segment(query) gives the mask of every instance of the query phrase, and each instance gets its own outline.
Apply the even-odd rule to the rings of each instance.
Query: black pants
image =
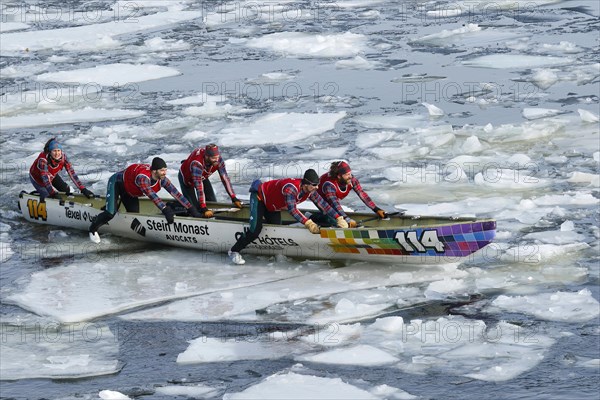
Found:
[[[110,221],[116,213],[121,203],[125,206],[126,212],[139,213],[139,198],[130,195],[126,192],[123,181],[123,173],[121,172],[113,175],[109,179],[107,190],[105,210],[97,216],[90,226],[89,231],[91,232],[95,232],[103,225]]]
[[[252,192],[250,196],[250,213],[251,217],[250,222],[250,228],[243,233],[237,240],[233,247],[231,249],[232,252],[239,252],[246,247],[256,239],[257,239],[261,232],[263,224],[263,218],[267,224],[281,224],[281,214],[279,211],[275,212],[268,211],[264,203],[260,200],[259,200],[256,192]]]
[[[51,182],[51,185],[59,192],[64,192],[69,194],[70,188],[68,184],[57,174]],[[34,187],[40,195],[40,201],[45,201],[49,194],[45,186],[39,184],[30,176],[30,180]]]
[[[67,193],[70,189],[69,185],[59,176],[57,174],[54,179],[52,181],[52,186],[56,188],[59,192],[63,192]]]
[[[201,208],[199,204],[195,188],[192,186],[185,185],[182,173],[179,170],[178,178],[183,196],[195,207],[199,210]],[[206,178],[203,182],[204,193],[206,202],[216,202],[216,196],[213,188],[211,182]]]

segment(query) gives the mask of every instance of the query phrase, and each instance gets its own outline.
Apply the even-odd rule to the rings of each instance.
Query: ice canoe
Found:
[[[430,265],[462,262],[489,244],[495,236],[496,222],[491,219],[397,215],[384,220],[377,219],[372,213],[349,213],[350,217],[362,223],[359,228],[343,229],[332,227],[323,227],[319,234],[312,234],[303,226],[299,224],[286,212],[282,212],[282,225],[265,225],[259,238],[244,250],[244,254],[271,255],[281,255],[304,259],[356,260],[396,264],[425,264]],[[142,241],[205,251],[226,253],[236,240],[248,227],[249,208],[245,207],[240,209],[232,208],[231,204],[209,203],[209,208],[215,210],[215,216],[209,219],[191,218],[178,211],[174,224],[168,224],[162,214],[148,198],[140,198],[140,213],[128,213],[122,208],[110,222],[98,230],[101,236],[110,234]],[[20,192],[19,207],[25,219],[31,222],[86,231],[105,203],[105,199],[100,196],[90,200],[79,194],[68,196],[62,201],[51,199],[41,202],[37,193]]]

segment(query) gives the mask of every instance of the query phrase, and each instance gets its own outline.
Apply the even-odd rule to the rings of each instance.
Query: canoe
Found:
[[[344,229],[333,227],[323,227],[318,235],[311,233],[286,212],[282,212],[282,225],[265,224],[259,238],[244,250],[243,254],[270,255],[281,255],[305,259],[356,260],[396,264],[424,264],[431,265],[461,262],[471,257],[491,242],[495,236],[496,222],[491,219],[397,215],[384,220],[374,217],[374,213],[348,213],[350,217],[361,223],[358,228]],[[208,207],[215,212],[215,216],[209,219],[188,217],[175,205],[176,215],[174,224],[168,224],[162,214],[148,198],[140,198],[140,213],[127,213],[122,207],[110,222],[99,230],[101,237],[109,233],[117,236],[154,243],[220,253],[226,253],[244,231],[248,229],[249,207],[233,208],[231,204],[209,203]],[[25,219],[31,222],[87,231],[90,224],[100,212],[106,200],[98,196],[90,200],[79,194],[69,196],[64,200],[47,199],[42,203],[37,193],[20,192],[19,207]],[[178,204],[171,201],[165,200],[169,205]]]

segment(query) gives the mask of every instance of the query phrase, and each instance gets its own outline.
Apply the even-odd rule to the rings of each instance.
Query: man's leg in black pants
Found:
[[[215,202],[217,201],[215,193],[211,182],[207,179],[205,179],[204,181],[203,179],[203,184],[205,199],[208,202]]]
[[[238,253],[255,240],[260,234],[263,224],[263,219],[267,211],[263,202],[258,199],[256,193],[251,193],[250,200],[250,213],[251,217],[249,230],[243,233],[231,249],[231,252],[236,252]]]
[[[194,187],[187,186],[184,182],[183,176],[181,172],[181,170],[178,174],[178,179],[180,184],[181,192],[186,199],[197,209],[200,209],[199,203],[196,195],[196,191]]]
[[[58,190],[59,192],[63,192],[67,194],[68,196],[70,193],[70,186],[58,175],[56,175],[52,181],[52,186]]]
[[[124,190],[122,181],[118,182],[118,174],[114,174],[109,179],[107,187],[106,202],[105,209],[102,213],[98,214],[91,224],[89,229],[90,239],[91,240],[96,243],[100,243],[100,238],[97,232],[100,227],[109,222],[117,211],[121,192]]]

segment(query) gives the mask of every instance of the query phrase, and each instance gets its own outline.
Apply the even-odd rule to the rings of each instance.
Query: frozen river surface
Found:
[[[600,379],[599,198],[600,174],[599,91],[599,5],[593,0],[386,1],[380,0],[217,2],[167,0],[35,2],[3,1],[0,35],[2,190],[0,194],[1,399],[161,399],[182,398],[269,399],[596,399]],[[179,163],[193,148],[213,142],[220,145],[236,192],[243,198],[254,178],[298,176],[309,166],[324,174],[330,162],[344,157],[375,202],[385,210],[404,209],[415,215],[473,216],[497,219],[497,239],[485,251],[459,265],[419,267],[248,256],[246,266],[232,266],[223,255],[157,247],[105,235],[101,245],[91,244],[82,232],[24,222],[15,202],[20,190],[32,190],[27,170],[49,137],[58,136],[83,182],[97,194],[104,193],[108,176],[129,164],[164,157],[174,182]],[[359,211],[365,207],[353,194],[344,204]],[[219,199],[227,198],[217,178],[214,182]]]

